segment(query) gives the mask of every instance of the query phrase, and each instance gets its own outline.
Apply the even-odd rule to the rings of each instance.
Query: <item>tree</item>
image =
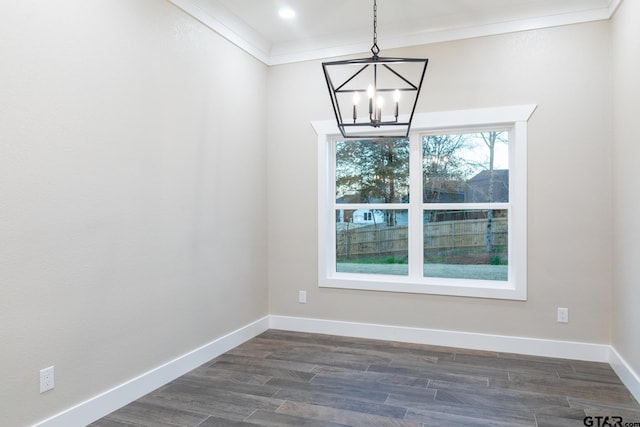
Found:
[[[494,201],[494,173],[495,151],[496,142],[507,142],[504,136],[504,131],[492,131],[490,132],[482,132],[481,136],[485,144],[489,150],[489,162],[488,166],[489,176],[487,200],[490,203]],[[488,253],[493,252],[494,248],[493,227],[492,229],[494,214],[493,210],[488,210],[487,215],[487,227],[485,239],[486,245],[486,250]]]
[[[409,190],[409,141],[405,139],[378,139],[374,140],[355,140],[341,141],[336,144],[336,197],[345,199],[350,203],[395,203],[407,201]],[[387,222],[390,226],[395,224],[395,217],[387,211]]]
[[[463,202],[465,181],[470,169],[470,163],[460,155],[462,149],[467,145],[467,135],[463,134],[454,135],[446,134],[444,135],[430,135],[424,137],[422,146],[423,154],[423,177],[424,201],[433,203],[444,202]]]

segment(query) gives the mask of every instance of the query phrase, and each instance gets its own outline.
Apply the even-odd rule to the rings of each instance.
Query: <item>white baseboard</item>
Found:
[[[609,362],[610,346],[607,345],[496,335],[418,328],[315,319],[271,315],[270,320],[270,328],[294,331],[318,333],[404,342],[500,352],[511,353],[589,361]]]
[[[265,331],[269,328],[269,317],[267,316],[215,340],[126,382],[36,424],[35,427],[58,427],[81,426],[89,424],[173,380]]]
[[[417,328],[271,315],[258,320],[139,376],[38,423],[34,427],[62,427],[86,425],[106,415],[131,402],[269,329],[280,329],[285,330],[433,345],[561,358],[609,363],[636,399],[640,402],[640,377],[612,347],[608,345],[496,335]]]
[[[640,377],[620,355],[612,346],[610,353],[610,358],[608,362],[625,385],[630,391],[638,402],[640,402]]]
[[[549,357],[598,362],[609,363],[636,400],[640,403],[640,377],[612,346],[599,344],[496,335],[428,329],[349,322],[271,315],[269,325],[271,329],[275,329],[353,337],[442,346]]]

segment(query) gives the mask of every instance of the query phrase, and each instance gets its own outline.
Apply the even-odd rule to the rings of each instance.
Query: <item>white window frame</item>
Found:
[[[513,106],[416,114],[413,119],[410,141],[410,170],[422,170],[421,136],[426,133],[449,133],[488,128],[509,129],[509,177],[510,183],[509,202],[503,205],[509,209],[509,250],[508,281],[498,281],[423,277],[422,266],[423,245],[421,233],[409,233],[409,274],[400,276],[392,275],[346,273],[336,272],[335,251],[335,180],[333,152],[336,140],[341,139],[335,121],[316,121],[311,123],[318,136],[318,287],[381,291],[518,300],[527,300],[527,123],[537,105]],[[427,205],[414,199],[421,196],[422,173],[411,173],[409,204],[368,204],[366,209],[408,209],[410,227],[422,222],[422,210]],[[474,209],[483,209],[483,204],[466,204]],[[447,207],[439,203],[438,208]]]

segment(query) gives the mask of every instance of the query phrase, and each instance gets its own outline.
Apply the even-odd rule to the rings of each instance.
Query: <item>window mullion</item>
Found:
[[[506,202],[487,202],[485,203],[424,203],[422,208],[429,210],[477,210],[500,209],[509,209],[512,203]]]
[[[410,195],[409,218],[409,277],[419,278],[423,276],[423,256],[422,205],[423,184],[422,175],[422,153],[420,135],[416,132],[410,133]]]

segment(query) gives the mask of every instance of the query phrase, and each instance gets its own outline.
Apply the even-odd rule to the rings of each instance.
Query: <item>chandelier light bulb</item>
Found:
[[[370,84],[367,89],[368,101],[368,107],[370,119],[372,119],[373,109],[373,98],[375,94],[375,91],[372,85]]]
[[[375,91],[372,85],[370,84],[367,89],[367,94],[369,98],[373,98],[375,94]]]
[[[397,122],[399,111],[400,90],[396,89],[393,96],[395,102],[394,113],[395,119]]]
[[[353,122],[356,123],[357,117],[357,105],[359,102],[360,96],[358,92],[355,92],[353,96]]]
[[[384,102],[384,100],[382,96],[378,96],[376,103],[377,109],[376,107],[375,121],[379,124],[382,120],[382,109]]]

